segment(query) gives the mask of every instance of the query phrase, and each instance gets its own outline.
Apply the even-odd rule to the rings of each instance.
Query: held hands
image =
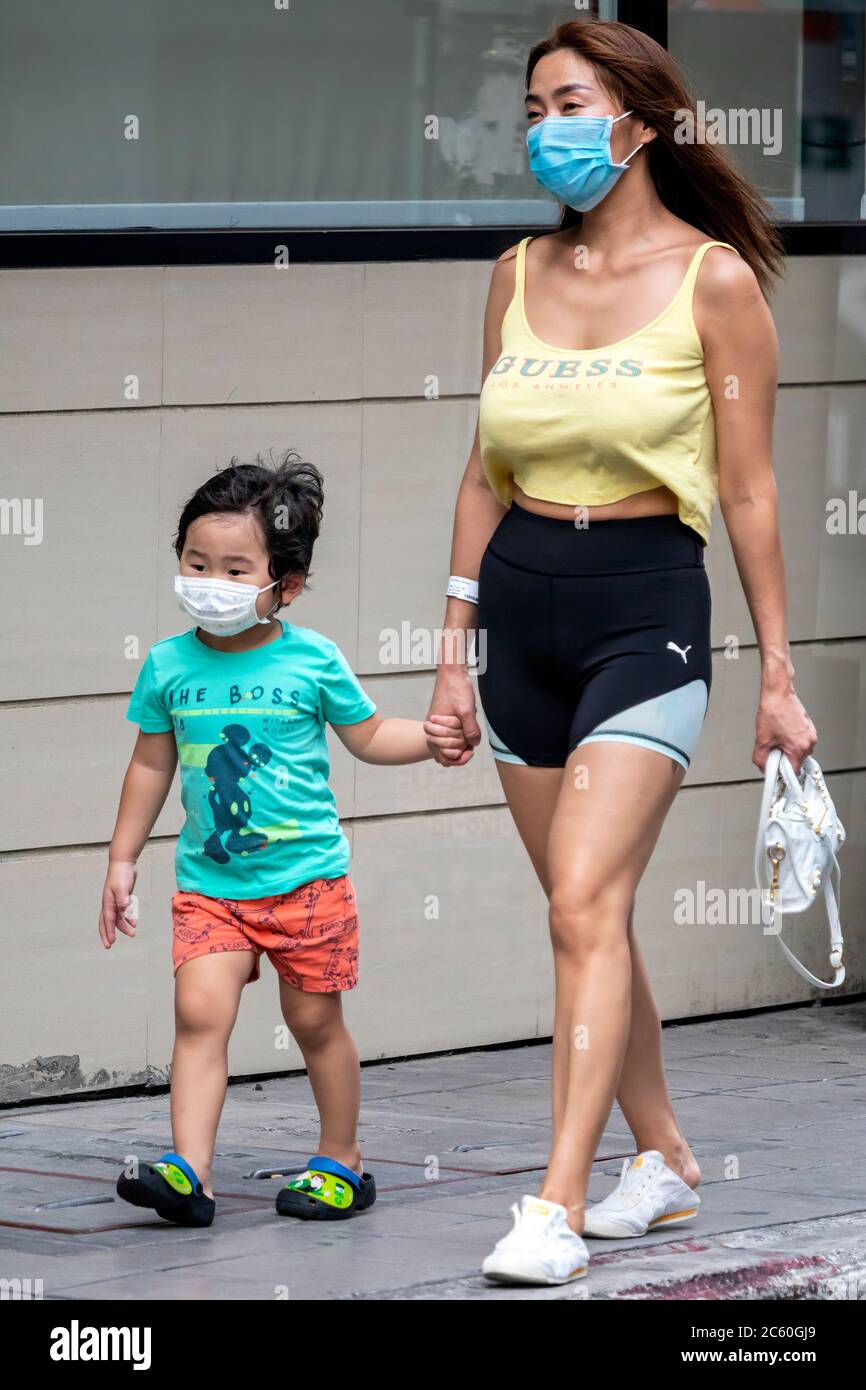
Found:
[[[106,949],[110,949],[116,939],[117,930],[134,938],[137,921],[130,916],[132,893],[137,877],[137,865],[133,862],[111,861],[109,865],[102,897],[102,907],[99,918],[99,935]]]
[[[436,761],[443,767],[457,767],[465,765],[471,758],[481,738],[481,731],[476,718],[475,690],[464,667],[440,666],[427,720],[423,723],[429,749]],[[443,738],[444,727],[449,729],[450,738]]]
[[[471,746],[464,736],[461,721],[457,715],[437,714],[429,716],[424,722],[423,727],[429,749],[438,762],[443,759],[450,765],[454,765],[467,749],[471,752]]]

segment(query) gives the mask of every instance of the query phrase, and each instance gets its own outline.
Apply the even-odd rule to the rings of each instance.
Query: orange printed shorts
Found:
[[[260,978],[260,957],[265,952],[282,979],[301,991],[321,993],[352,989],[358,981],[358,922],[354,889],[348,874],[335,879],[319,879],[283,894],[256,899],[230,900],[184,891],[175,892],[172,901],[173,933],[172,957],[175,975],[180,966],[196,957],[231,951],[250,951],[255,957],[247,984]]]

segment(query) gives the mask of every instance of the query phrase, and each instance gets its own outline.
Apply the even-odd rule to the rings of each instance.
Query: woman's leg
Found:
[[[303,1055],[320,1120],[320,1135],[318,1152],[356,1171],[360,1171],[361,1153],[356,1137],[360,1104],[360,1064],[355,1044],[343,1020],[341,992],[303,992],[280,978],[280,999],[283,1016]]]
[[[586,1190],[593,1160],[619,1085],[631,1029],[632,969],[628,924],[635,893],[685,771],[681,765],[657,752],[626,743],[602,742],[579,746],[569,758],[549,837],[550,923],[556,974],[555,1041],[568,1052],[565,1106],[541,1195],[566,1207],[574,1230],[582,1230]],[[575,774],[579,766],[586,770],[579,781]]]
[[[205,1194],[212,1198],[211,1173],[217,1129],[226,1094],[228,1043],[237,1015],[242,989],[249,978],[254,954],[249,951],[226,951],[193,958],[179,967],[175,979],[175,1016],[176,1030],[171,1073],[171,1120],[174,1151],[186,1159],[200,1178]]]
[[[627,1048],[616,1098],[634,1136],[638,1152],[652,1147],[662,1152],[666,1163],[692,1186],[696,1186],[701,1173],[676,1121],[664,1071],[660,1023],[646,966],[633,929],[634,900],[630,902],[628,936],[631,959],[631,1021]],[[561,770],[527,767],[497,761],[497,769],[514,821],[546,896],[551,897],[547,853],[550,830],[564,777]],[[554,1037],[552,1061],[552,1114],[554,1146],[565,1111],[569,1049],[568,1036]]]
[[[559,799],[564,770],[522,766],[497,760],[496,765],[512,817],[546,896],[551,897],[547,858],[550,829]],[[568,1039],[554,1035],[552,1050],[552,1128],[555,1141],[565,1108],[568,1067]]]
[[[652,1149],[662,1152],[666,1165],[695,1189],[701,1180],[700,1168],[677,1122],[664,1071],[662,1030],[645,961],[633,929],[633,903],[628,926],[632,976],[631,1027],[616,1097],[636,1144],[637,1153]]]

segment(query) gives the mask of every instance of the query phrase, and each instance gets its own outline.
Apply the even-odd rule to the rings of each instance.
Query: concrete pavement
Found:
[[[231,1084],[220,1131],[216,1167],[217,1218],[206,1231],[182,1231],[123,1204],[113,1188],[126,1154],[152,1158],[170,1146],[167,1093],[6,1109],[0,1113],[0,1278],[41,1280],[44,1299],[473,1299],[863,1299],[866,1294],[866,1003],[815,1006],[667,1027],[664,1034],[669,1083],[679,1119],[703,1169],[701,1212],[692,1226],[626,1242],[590,1241],[589,1277],[565,1288],[546,1290],[492,1288],[478,1275],[480,1261],[510,1224],[509,1205],[540,1181],[549,1139],[549,1043],[364,1066],[361,1134],[367,1168],[376,1175],[380,1198],[370,1212],[344,1223],[303,1223],[276,1216],[272,1205],[280,1181],[251,1176],[258,1168],[301,1167],[316,1148],[316,1116],[305,1075]],[[617,1107],[603,1137],[590,1186],[591,1202],[615,1186],[624,1156],[634,1153],[627,1128]]]

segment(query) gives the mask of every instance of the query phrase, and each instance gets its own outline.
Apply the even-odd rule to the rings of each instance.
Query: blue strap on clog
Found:
[[[357,1173],[337,1161],[322,1155],[318,1155],[308,1160],[307,1169],[331,1174],[351,1183],[356,1189],[360,1190],[361,1176]]]
[[[173,1152],[165,1152],[156,1162],[170,1163],[181,1170],[185,1175],[191,1184],[194,1193],[199,1191],[202,1187],[201,1181],[193,1169],[183,1157]]]

